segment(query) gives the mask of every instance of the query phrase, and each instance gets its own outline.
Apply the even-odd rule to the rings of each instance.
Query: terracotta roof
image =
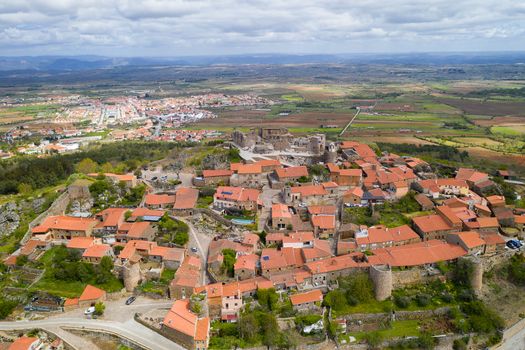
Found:
[[[315,215],[311,217],[312,224],[314,227],[318,227],[322,229],[334,229],[336,224],[335,215]]]
[[[64,307],[71,306],[78,306],[79,302],[79,298],[67,298],[64,303]]]
[[[434,207],[434,204],[428,197],[423,194],[418,194],[414,196],[414,199],[422,206]]]
[[[279,203],[272,205],[271,212],[272,218],[291,218],[291,214],[287,205]]]
[[[32,349],[31,346],[34,343],[39,341],[39,338],[33,337],[21,337],[17,339],[9,346],[8,350],[27,350]]]
[[[49,216],[39,225],[33,228],[32,233],[45,233],[52,229],[71,231],[87,231],[92,228],[96,225],[98,221],[94,219],[86,218],[80,218],[65,216]]]
[[[480,228],[498,227],[500,226],[497,218],[495,217],[481,217],[476,219],[478,223]]]
[[[162,194],[146,194],[145,199],[145,204],[148,205],[165,205],[174,204],[175,202],[175,197],[174,195]]]
[[[350,195],[354,195],[354,196],[362,198],[364,193],[363,189],[360,187],[355,187],[350,189],[346,192],[345,192],[344,196]]]
[[[109,245],[105,244],[99,244],[97,245],[93,245],[87,248],[82,255],[82,257],[97,258],[101,258],[106,255],[110,250],[111,252],[111,248]]]
[[[79,302],[86,301],[97,300],[105,296],[106,292],[105,291],[94,286],[88,284],[85,288],[81,295],[79,298]]]
[[[290,300],[293,306],[294,305],[299,305],[307,303],[320,302],[323,300],[323,295],[321,291],[317,289],[316,289],[303,293],[294,294],[290,295]]]
[[[525,215],[515,215],[515,223],[520,224],[525,224]]]
[[[361,177],[363,173],[361,169],[340,169],[338,172],[340,176],[359,177]]]
[[[360,262],[355,258],[361,258],[365,256],[361,253],[353,253],[330,258],[307,263],[306,264],[307,269],[313,274],[325,273],[337,271],[346,269],[351,268],[366,267],[370,265],[369,263],[365,261]]]
[[[89,247],[94,244],[95,238],[93,237],[73,237],[72,239],[68,241],[66,247],[72,249],[85,249]]]
[[[102,217],[103,219],[102,226],[104,226],[117,227],[124,215],[129,209],[123,208],[108,208],[96,214],[97,217]]]
[[[450,230],[454,228],[439,215],[427,215],[425,216],[421,216],[412,218],[413,222],[422,232],[426,233],[445,230]]]
[[[454,235],[458,236],[459,240],[463,242],[468,249],[469,247],[469,249],[485,245],[485,241],[481,238],[478,232],[472,231],[466,231],[464,232],[453,233],[449,235]]]
[[[504,238],[500,235],[496,233],[491,233],[493,234],[487,234],[483,235],[482,239],[484,240],[487,245],[496,245],[500,244],[504,246],[505,242]]]
[[[481,172],[478,171],[474,169],[462,168],[460,168],[457,173],[456,175],[456,179],[464,180],[469,181],[476,183],[488,180],[488,174]]]
[[[33,253],[37,247],[43,247],[47,246],[48,242],[43,241],[36,239],[30,239],[21,247],[20,252],[21,255],[29,255]]]
[[[310,215],[321,214],[326,214],[335,215],[336,211],[336,207],[332,205],[310,205],[312,206],[308,206],[308,211]]]
[[[255,270],[257,264],[259,260],[259,256],[255,254],[251,254],[247,255],[242,255],[238,257],[234,265],[234,270],[242,269],[246,269]]]
[[[189,304],[189,300],[188,299],[184,300],[176,300],[166,315],[163,321],[163,325],[174,329],[191,337],[195,339],[198,317],[190,311]]]
[[[133,210],[132,213],[131,217],[135,217],[152,216],[158,216],[162,217],[165,212],[162,210],[157,210],[151,209],[144,207],[140,207]]]
[[[390,242],[401,242],[411,240],[413,239],[420,240],[420,236],[407,225],[403,225],[398,227],[390,228],[381,225],[368,228],[368,236],[363,237],[359,236],[355,238],[357,244],[362,245],[383,243]]]
[[[494,195],[486,197],[486,199],[490,205],[495,206],[501,205],[505,205],[505,197],[503,196]]]
[[[258,244],[260,240],[260,238],[257,234],[246,232],[248,233],[244,233],[244,237],[242,242],[243,243],[241,244],[254,246]]]
[[[291,233],[287,236],[283,236],[281,240],[283,244],[302,243],[313,242],[314,240],[314,236],[313,232],[293,232],[295,233]]]
[[[434,263],[441,261],[453,260],[468,253],[460,246],[437,240],[429,240],[429,241],[405,245],[393,247],[383,248],[372,250],[373,255],[367,257],[371,265],[379,265],[386,264],[394,267],[405,266],[413,266]]]
[[[187,209],[194,208],[198,199],[199,193],[197,189],[185,187],[181,187],[177,190],[174,205],[174,209]]]
[[[296,167],[280,168],[275,170],[276,173],[279,178],[298,178],[303,176],[306,177],[308,176],[308,171],[306,167],[307,166],[294,166]]]
[[[461,220],[451,208],[447,206],[439,206],[435,208],[437,212],[447,220],[453,225],[459,225],[462,223]]]
[[[127,236],[131,239],[143,238],[144,237],[147,230],[151,227],[151,223],[149,222],[135,222],[133,223],[132,223],[127,233]]]
[[[291,192],[294,193],[300,193],[303,197],[319,195],[326,195],[328,194],[324,187],[321,185],[307,185],[305,186],[291,187]]]
[[[204,178],[219,177],[231,176],[233,173],[233,171],[228,169],[216,169],[214,170],[203,170],[202,173]]]
[[[256,189],[252,189],[239,187],[225,186],[219,186],[216,190],[214,197],[221,200],[228,200],[240,202],[253,201],[257,201],[260,195],[260,191]]]
[[[253,163],[251,164],[240,164],[237,168],[236,170],[238,174],[261,174],[262,172],[262,168],[260,164]]]
[[[210,326],[210,319],[207,317],[200,319],[197,322],[195,337],[194,337],[196,341],[204,341],[208,338]]]

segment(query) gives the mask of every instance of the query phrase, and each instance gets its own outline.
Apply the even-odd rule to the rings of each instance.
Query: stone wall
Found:
[[[396,311],[395,316],[395,320],[419,320],[433,317],[446,315],[450,309],[449,307],[444,307],[433,310],[404,311]],[[359,321],[366,322],[364,323],[381,321],[391,317],[391,314],[387,313],[371,313],[369,314],[351,314],[344,317],[348,322]]]
[[[369,270],[369,275],[374,285],[375,298],[379,301],[382,301],[387,299],[391,296],[393,287],[392,280],[392,272],[389,266],[371,266]]]
[[[210,209],[206,208],[195,208],[195,213],[200,213],[204,215],[206,215],[211,218],[228,227],[232,227],[232,222],[229,220],[223,217],[219,214]]]
[[[402,287],[408,285],[415,284],[419,283],[423,281],[423,271],[416,267],[405,270],[396,270],[392,271],[392,281],[394,288]]]
[[[51,205],[48,209],[37,216],[34,220],[29,223],[27,232],[24,236],[21,241],[21,245],[25,244],[29,240],[31,236],[32,229],[36,226],[40,224],[47,216],[58,215],[63,215],[70,201],[70,196],[68,191],[64,191]]]

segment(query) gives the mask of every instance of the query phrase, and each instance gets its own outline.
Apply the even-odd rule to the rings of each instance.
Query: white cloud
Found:
[[[525,42],[522,38],[525,31],[525,6],[513,0],[464,0],[460,1],[444,0],[394,0],[387,2],[368,0],[286,0],[112,0],[0,0],[0,33],[1,55],[54,53],[61,54],[149,55],[222,54],[256,52],[323,52],[454,50],[501,50],[510,45],[509,49],[525,49]]]

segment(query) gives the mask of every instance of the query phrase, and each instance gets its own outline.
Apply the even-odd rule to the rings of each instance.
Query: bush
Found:
[[[467,348],[468,338],[466,342],[464,338],[460,339],[455,339],[453,343],[453,350],[466,350]]]
[[[95,305],[95,309],[94,314],[98,316],[104,315],[103,314],[105,310],[105,306],[103,302],[97,302]]]
[[[368,344],[372,349],[379,348],[383,341],[383,337],[380,332],[374,331],[376,332],[370,332],[366,334],[364,338]]]
[[[396,296],[394,299],[395,304],[400,308],[407,308],[410,304],[411,300],[409,297],[405,296]]]
[[[417,305],[421,307],[425,307],[429,305],[431,301],[431,296],[427,294],[418,294],[416,297],[416,301]]]
[[[347,306],[347,300],[345,295],[342,290],[337,289],[327,293],[323,301],[324,305],[328,306],[334,310],[339,311],[344,310]]]

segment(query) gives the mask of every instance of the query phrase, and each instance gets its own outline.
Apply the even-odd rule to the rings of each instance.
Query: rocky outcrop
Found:
[[[8,202],[0,207],[0,236],[10,235],[17,229],[20,224],[20,217],[18,205],[14,202]]]

